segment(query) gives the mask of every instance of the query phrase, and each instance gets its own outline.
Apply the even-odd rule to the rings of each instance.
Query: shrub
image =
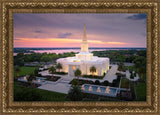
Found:
[[[78,85],[89,84],[94,84],[94,82],[90,80],[86,80],[78,79],[80,80],[76,79],[78,81]],[[73,83],[75,79],[74,79],[68,84],[70,84],[75,85]]]
[[[63,72],[55,72],[55,74],[65,75],[69,73]]]
[[[72,85],[78,85],[78,80],[77,79],[73,79],[72,81]]]
[[[134,79],[134,74],[132,72],[130,75],[130,79]]]
[[[95,76],[89,75],[82,75],[82,77],[86,78],[90,78],[99,79],[103,79],[104,77],[105,76],[101,76],[93,75]]]
[[[40,74],[38,74],[38,77],[42,77],[42,75]]]
[[[100,81],[98,80],[96,80],[95,83],[95,85],[100,85]]]
[[[112,85],[114,88],[116,86],[117,80],[115,80],[117,79],[113,80]]]
[[[80,87],[74,86],[69,90],[69,92],[67,96],[69,100],[74,101],[81,101],[83,97],[82,94],[81,90],[78,88]]]
[[[106,79],[102,84],[106,86],[110,85],[109,84],[109,83]]]

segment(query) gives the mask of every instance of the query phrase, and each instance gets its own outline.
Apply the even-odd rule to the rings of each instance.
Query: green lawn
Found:
[[[26,67],[22,66],[24,67],[19,67],[21,71],[20,70],[19,76],[23,76],[28,74],[34,72],[35,68],[38,68],[36,67]],[[16,77],[16,72],[15,71],[17,67],[14,67],[14,77]]]
[[[129,88],[129,80],[125,78],[122,77],[121,82],[121,88]]]
[[[135,87],[137,98],[138,101],[145,101],[146,99],[146,83],[139,82],[137,86],[136,84]]]
[[[66,94],[59,93],[55,92],[48,91],[36,88],[27,88],[22,86],[18,86],[16,82],[14,85],[14,101],[65,101],[65,98]]]

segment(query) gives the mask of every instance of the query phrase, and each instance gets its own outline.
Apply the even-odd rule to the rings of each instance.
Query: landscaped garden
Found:
[[[74,79],[68,84],[77,85],[90,84],[94,84],[94,82],[90,80],[86,80],[78,79]]]
[[[113,80],[113,83],[109,83],[107,80],[102,82],[98,81],[100,80],[95,80],[95,82],[91,81],[93,80],[88,80],[78,79],[74,78],[69,84],[76,85],[91,84],[95,85],[108,86],[115,87],[119,87],[120,79],[120,77],[116,78],[118,79]]]
[[[122,77],[121,82],[121,88],[127,88],[128,90],[130,83],[129,85],[129,80],[125,78]]]

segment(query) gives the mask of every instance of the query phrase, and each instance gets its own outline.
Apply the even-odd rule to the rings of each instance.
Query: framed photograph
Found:
[[[155,1],[151,2],[135,1],[114,2],[110,1],[61,1],[23,1],[13,2],[9,0],[1,2],[1,47],[1,79],[1,109],[2,114],[8,113],[33,114],[66,114],[78,114],[82,113],[87,114],[94,114],[98,113],[107,114],[130,114],[135,113],[140,114],[144,113],[153,114],[159,114],[159,96],[158,92],[159,58],[158,16],[160,4]]]

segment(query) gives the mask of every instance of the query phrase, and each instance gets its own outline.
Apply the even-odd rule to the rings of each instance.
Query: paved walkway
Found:
[[[73,78],[72,77],[68,77],[68,75],[61,75],[53,74],[56,76],[60,76],[61,78],[55,82],[50,81],[46,81],[45,84],[37,88],[42,89],[44,89],[45,90],[57,92],[61,93],[68,94],[69,89],[70,91],[71,85],[70,83],[69,85],[70,80],[71,82]],[[42,75],[42,76],[46,76],[47,75],[52,76],[52,74],[50,74],[49,75],[48,70],[43,71],[38,73]]]
[[[103,79],[103,81],[107,80],[108,82],[112,83],[114,79],[118,79],[117,78],[116,74],[118,67],[117,65],[112,65],[111,69],[110,69]]]
[[[46,84],[39,87],[37,88],[42,89],[44,89],[45,90],[57,92],[61,93],[68,94],[68,92],[70,89],[70,87],[71,85],[67,83],[61,82],[63,83],[60,82],[56,84],[52,83],[54,84]]]
[[[134,76],[134,79],[130,79],[130,73],[127,69],[126,74],[126,78],[130,80],[131,81],[137,81],[139,79],[139,75],[137,73],[135,78]],[[134,73],[134,72],[133,71],[133,73]]]

